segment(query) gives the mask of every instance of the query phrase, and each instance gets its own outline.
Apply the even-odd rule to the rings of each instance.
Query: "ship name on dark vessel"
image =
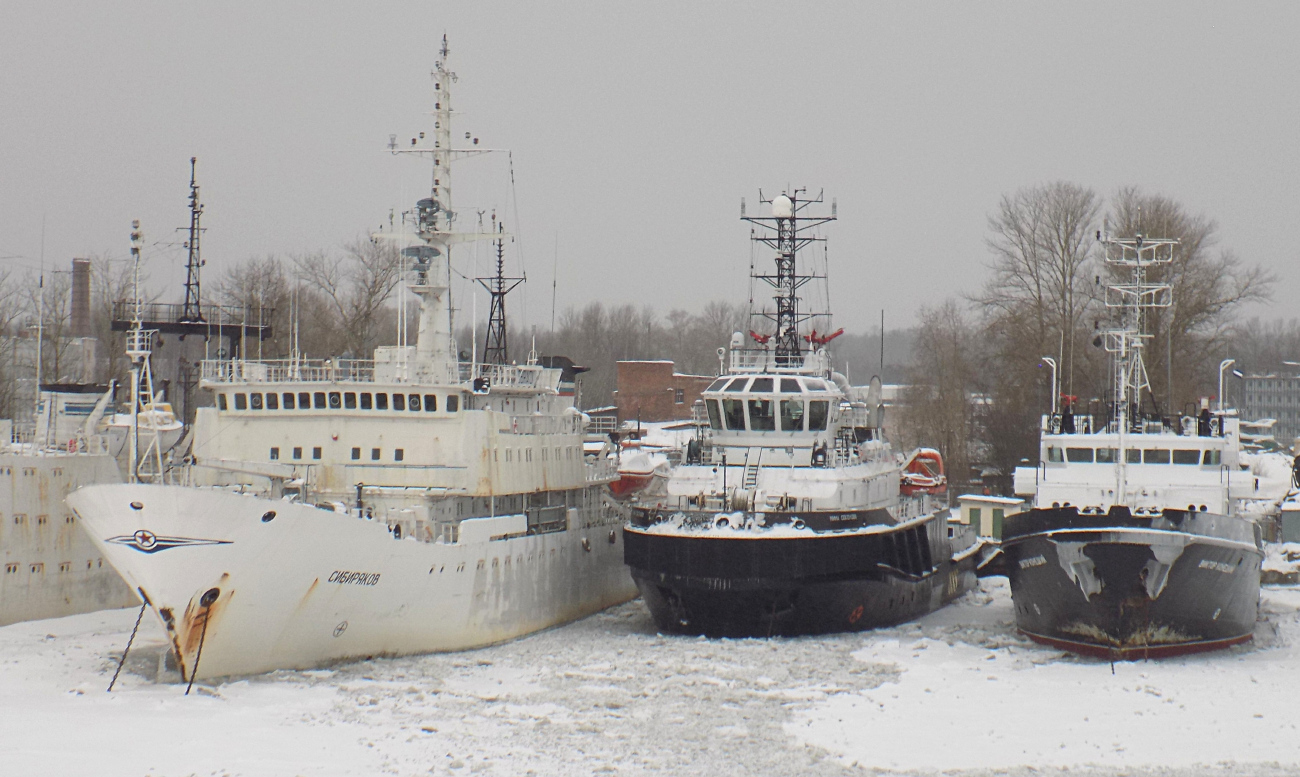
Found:
[[[355,571],[344,571],[336,570],[330,574],[327,582],[341,584],[350,584],[372,586],[376,585],[380,578],[380,573],[371,573]]]
[[[1234,566],[1227,563],[1204,559],[1199,562],[1198,567],[1205,569],[1211,569],[1226,574],[1232,574],[1236,571]]]
[[[1045,565],[1047,562],[1044,555],[1036,556],[1020,560],[1019,564],[1022,569]]]

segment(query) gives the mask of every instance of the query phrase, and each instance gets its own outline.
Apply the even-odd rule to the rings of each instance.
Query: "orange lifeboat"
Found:
[[[923,493],[936,494],[945,494],[947,483],[942,457],[938,450],[931,448],[918,448],[912,452],[903,467],[901,477],[901,493],[906,496]]]

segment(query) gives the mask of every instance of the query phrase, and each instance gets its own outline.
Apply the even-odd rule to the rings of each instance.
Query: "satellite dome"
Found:
[[[772,200],[771,205],[773,218],[789,218],[793,216],[793,203],[789,197],[784,194],[782,194]]]

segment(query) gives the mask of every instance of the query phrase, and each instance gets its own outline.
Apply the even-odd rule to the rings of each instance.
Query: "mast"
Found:
[[[1115,238],[1103,230],[1096,237],[1103,247],[1103,260],[1110,266],[1130,269],[1131,277],[1128,283],[1109,284],[1106,288],[1105,305],[1119,312],[1119,326],[1105,332],[1105,346],[1113,361],[1113,394],[1112,423],[1118,435],[1116,504],[1128,504],[1126,472],[1127,468],[1126,435],[1132,432],[1140,433],[1146,425],[1140,411],[1142,391],[1152,392],[1143,357],[1144,344],[1154,336],[1143,331],[1143,310],[1170,307],[1172,303],[1172,287],[1168,284],[1147,282],[1147,269],[1170,264],[1178,240],[1146,237],[1140,233],[1131,238]]]
[[[199,200],[199,187],[196,182],[196,157],[191,157],[191,175],[189,200],[191,217],[188,232],[188,238],[184,244],[188,251],[187,260],[187,275],[185,285],[185,299],[181,315],[178,320],[185,323],[199,323],[204,322],[201,306],[200,270],[204,263],[200,255],[201,218],[203,207]]]
[[[823,202],[822,192],[812,199],[801,197],[807,189],[799,188],[771,199],[765,199],[760,191],[759,202],[771,205],[771,217],[751,217],[745,215],[743,199],[741,218],[767,230],[752,235],[751,240],[776,250],[776,274],[757,274],[750,277],[766,283],[774,289],[775,314],[764,312],[759,315],[775,323],[774,334],[759,340],[765,344],[769,338],[775,339],[774,348],[776,367],[800,366],[804,357],[801,339],[809,342],[810,346],[824,344],[825,340],[819,340],[814,332],[803,338],[799,335],[799,325],[819,314],[800,310],[799,288],[815,278],[825,278],[814,274],[799,274],[796,257],[801,249],[814,242],[824,242],[823,238],[804,233],[836,219],[836,207],[833,202],[830,216],[803,215],[803,211],[811,205]]]
[[[496,254],[496,272],[494,277],[474,279],[487,290],[491,297],[489,321],[483,349],[483,364],[505,365],[509,364],[507,339],[508,335],[505,306],[505,296],[523,282],[523,278],[504,278],[503,259],[504,254],[503,223],[497,223],[498,238],[495,242]]]
[[[501,234],[454,231],[456,215],[452,208],[450,163],[454,159],[488,153],[488,149],[456,149],[452,147],[450,85],[458,80],[458,76],[447,68],[448,44],[444,34],[435,68],[431,74],[435,83],[434,128],[431,148],[423,132],[410,141],[409,147],[399,147],[395,135],[391,135],[388,147],[392,154],[412,154],[432,157],[433,169],[430,196],[418,201],[414,211],[403,214],[403,223],[413,226],[415,232],[379,233],[374,237],[400,240],[408,244],[401,254],[412,260],[405,271],[406,287],[421,300],[415,356],[417,378],[437,382],[459,382],[459,371],[453,342],[450,299],[451,279],[450,253],[452,244],[483,239],[499,239]],[[421,244],[408,245],[414,239]]]

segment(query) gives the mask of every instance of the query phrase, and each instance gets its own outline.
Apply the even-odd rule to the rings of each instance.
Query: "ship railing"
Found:
[[[618,418],[608,415],[597,415],[595,416],[590,416],[590,421],[587,427],[586,432],[593,435],[605,435],[617,431],[618,427]]]
[[[1131,420],[1126,433],[1131,434],[1177,434],[1181,436],[1222,437],[1224,433],[1224,425],[1217,414],[1204,421],[1191,415],[1182,415],[1175,418],[1168,418],[1152,414],[1143,414]],[[1041,431],[1048,434],[1077,434],[1116,433],[1118,423],[1109,415],[1072,414],[1068,423],[1064,414],[1059,413],[1042,415]]]
[[[542,377],[546,368],[539,365],[522,365],[476,364],[462,361],[458,366],[459,380],[464,383],[472,383],[477,381],[478,390],[486,390],[492,387],[528,388],[539,388],[542,384]]]
[[[589,482],[604,482],[613,480],[617,478],[617,461],[605,458],[598,458],[593,460],[589,459],[586,465],[586,480]]]
[[[741,372],[755,372],[816,374],[823,375],[827,373],[829,364],[824,352],[820,351],[804,353],[801,358],[778,357],[774,351],[769,349],[751,349],[731,349],[729,353],[730,371],[734,373]]]
[[[33,426],[12,427],[8,444],[11,451],[27,453],[102,454],[109,452],[109,441],[105,435],[95,434],[88,435],[80,434],[66,440],[55,440],[52,434],[47,434]]]
[[[309,382],[374,382],[374,361],[336,358],[331,359],[288,359],[253,361],[243,360],[202,360],[201,365],[201,380],[207,383],[220,384]]]

